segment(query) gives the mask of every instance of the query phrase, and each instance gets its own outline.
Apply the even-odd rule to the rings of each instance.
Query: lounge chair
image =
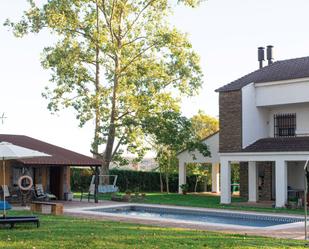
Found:
[[[6,216],[2,216],[4,217],[0,217],[0,224],[4,225],[9,224],[12,229],[14,227],[16,223],[36,223],[36,224],[38,228],[40,224],[39,219],[39,218],[35,216],[12,216],[8,217]]]
[[[0,225],[10,225],[10,228],[12,228],[18,223],[36,223],[37,227],[40,225],[39,218],[35,216],[6,216],[4,213],[3,216],[0,217]],[[8,202],[4,201],[0,201],[0,210],[9,210],[12,208],[10,204]]]
[[[2,191],[1,197],[3,197],[4,194],[5,199],[6,199],[10,201],[14,200],[12,199],[17,199],[18,197],[19,196],[15,194],[11,194],[7,185],[1,185]]]
[[[36,184],[35,187],[35,198],[39,200],[46,200],[46,201],[51,200],[55,200],[58,198],[55,195],[47,193],[45,193],[43,188],[42,184]]]

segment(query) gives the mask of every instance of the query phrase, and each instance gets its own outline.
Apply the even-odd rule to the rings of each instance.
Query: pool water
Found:
[[[106,208],[90,209],[93,211],[103,213],[110,213],[128,216],[131,217],[142,218],[144,217],[149,218],[172,219],[187,221],[210,223],[225,224],[236,225],[240,226],[261,227],[268,227],[276,225],[280,225],[304,221],[300,218],[296,218],[284,217],[247,214],[228,212],[202,211],[175,209],[171,208],[167,208],[144,206],[139,206],[129,205],[127,206],[116,207],[110,208]]]

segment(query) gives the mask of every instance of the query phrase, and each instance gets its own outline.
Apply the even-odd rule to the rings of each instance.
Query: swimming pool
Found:
[[[122,206],[93,208],[85,210],[88,211],[107,215],[110,214],[114,216],[117,215],[121,217],[128,217],[145,219],[174,220],[188,222],[193,222],[209,224],[210,223],[222,225],[227,225],[244,226],[254,228],[263,228],[294,223],[303,221],[303,218],[285,217],[269,215],[253,214],[225,211],[207,211],[184,209],[179,208],[163,207],[144,205],[124,205]]]

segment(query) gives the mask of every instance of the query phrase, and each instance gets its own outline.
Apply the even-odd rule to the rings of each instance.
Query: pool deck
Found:
[[[78,200],[71,201],[56,201],[64,205],[64,214],[71,216],[99,220],[123,222],[163,227],[169,227],[199,230],[210,231],[216,231],[226,233],[249,235],[261,236],[290,239],[304,239],[304,229],[303,224],[296,223],[284,225],[284,228],[273,228],[269,229],[265,228],[242,227],[214,224],[195,224],[191,222],[160,219],[160,220],[131,217],[115,216],[83,212],[82,209],[89,209],[99,207],[111,207],[117,205],[146,205],[167,208],[187,209],[201,211],[231,212],[249,214],[273,216],[278,216],[303,218],[303,216],[286,214],[278,214],[262,212],[245,211],[241,211],[222,209],[198,208],[167,205],[153,205],[137,203],[129,203],[109,201],[101,201],[98,203],[88,202],[85,200],[81,202]],[[14,206],[13,209],[18,210],[29,210],[29,207],[24,207]],[[51,211],[43,208],[43,213],[48,213]]]
[[[183,221],[159,220],[146,220],[142,218],[117,216],[113,216],[101,214],[87,213],[88,212],[78,211],[86,208],[105,207],[117,205],[134,205],[134,203],[128,203],[108,201],[101,201],[97,204],[92,202],[82,201],[82,202],[76,200],[68,202],[63,202],[65,215],[100,220],[104,220],[121,222],[134,223],[146,225],[150,225],[164,227],[173,227],[199,230],[216,231],[227,233],[263,236],[279,238],[300,239],[304,239],[304,231],[303,224],[296,223],[284,225],[286,227],[277,229],[273,228],[269,229],[253,228],[241,227],[224,225],[208,224],[195,224]],[[165,205],[150,205],[153,206],[159,206],[165,208],[182,208],[202,211],[237,212],[239,213],[240,211],[221,209],[195,208]],[[242,211],[242,213],[251,214],[272,216],[297,217],[303,218],[302,216],[296,215],[280,214],[266,213],[246,211]],[[138,205],[148,205],[139,203]]]

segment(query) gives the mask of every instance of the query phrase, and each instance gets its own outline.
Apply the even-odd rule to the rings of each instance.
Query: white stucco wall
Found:
[[[242,88],[242,140],[243,148],[253,143],[259,139],[274,136],[274,114],[296,113],[296,134],[300,135],[309,134],[309,81],[304,82],[300,82],[276,84],[269,83],[269,85],[264,85],[260,86],[260,83],[256,84],[252,83]]]
[[[305,161],[301,162],[288,162],[288,186],[289,186],[293,189],[303,189],[304,187],[304,172],[303,168],[305,163]]]
[[[266,108],[260,108],[256,107],[256,93],[254,83],[252,83],[242,88],[242,140],[243,148],[251,144],[257,140],[268,136],[269,125],[268,121],[269,115],[269,110]]]
[[[219,133],[216,133],[203,141],[208,147],[211,153],[211,157],[205,157],[200,153],[198,151],[190,152],[186,150],[178,154],[177,157],[178,158],[180,162],[189,163],[189,162],[204,163],[219,163],[220,161],[218,152],[219,150]],[[194,154],[196,159],[194,161],[193,157],[193,153]]]
[[[255,84],[256,86],[256,106],[267,106],[287,104],[296,103],[302,103],[309,102],[309,79],[307,78],[305,79],[301,79],[285,81],[277,82],[263,83],[259,83]]]
[[[268,116],[269,124],[269,132],[268,136],[273,138],[274,134],[274,116],[275,114],[296,113],[296,134],[309,134],[309,103],[305,103],[301,104],[295,104],[287,105],[272,107],[269,111],[269,118]]]

